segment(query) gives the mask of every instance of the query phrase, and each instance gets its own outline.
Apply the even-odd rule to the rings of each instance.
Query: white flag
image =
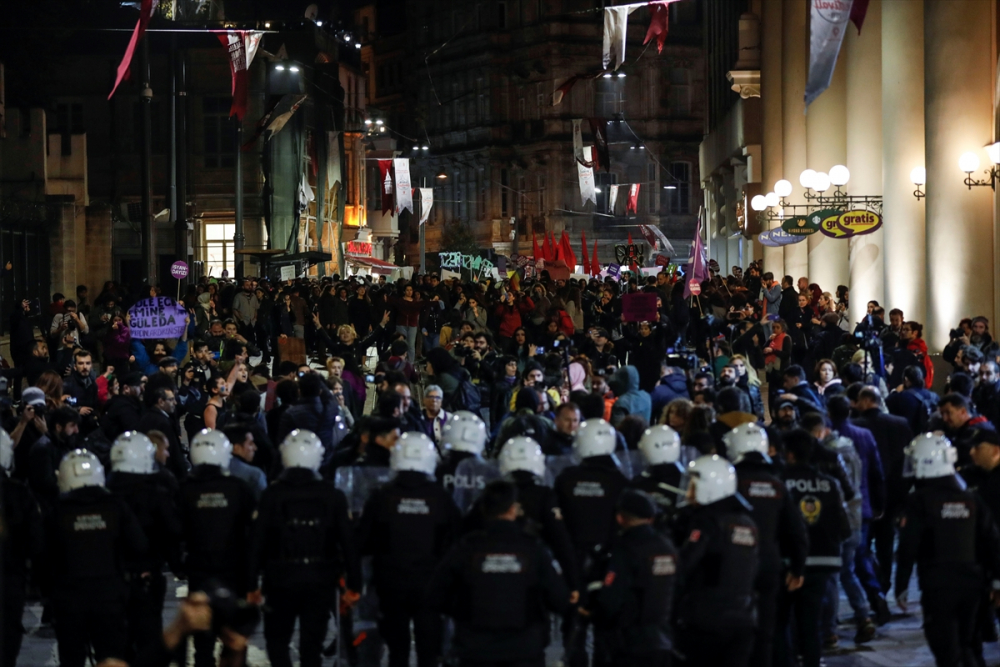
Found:
[[[398,215],[404,210],[409,210],[413,214],[412,191],[410,182],[409,161],[407,158],[394,158],[393,163],[395,174],[396,196],[396,214]]]
[[[427,222],[433,205],[433,188],[419,188],[421,200],[421,211],[419,224],[423,224]]]
[[[594,175],[593,168],[585,166],[578,161],[577,162],[580,191],[583,205],[588,201],[592,201],[596,204],[596,197]]]
[[[805,99],[806,107],[815,100],[830,85],[843,38],[850,16],[853,0],[814,0],[812,3],[810,27],[810,53],[809,72],[806,86]]]
[[[636,5],[630,6],[606,7],[604,17],[603,50],[603,67],[607,70],[613,63],[613,69],[617,70],[625,59],[626,40],[628,15],[637,9]]]
[[[615,208],[619,189],[619,185],[610,185],[609,198],[609,213],[613,215],[615,214]]]
[[[589,162],[583,154],[583,150],[581,126],[582,120],[580,119],[575,119],[572,121],[573,125],[573,140],[574,158],[578,160],[583,160]]]

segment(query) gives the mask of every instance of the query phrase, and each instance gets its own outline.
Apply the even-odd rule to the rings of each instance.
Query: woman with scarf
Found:
[[[838,371],[834,362],[828,358],[824,358],[817,362],[815,366],[814,373],[815,380],[814,385],[818,394],[825,405],[829,398],[835,395],[844,393],[846,389],[838,375]]]

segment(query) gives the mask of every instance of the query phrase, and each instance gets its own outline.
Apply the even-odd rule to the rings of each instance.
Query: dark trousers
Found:
[[[678,639],[682,641],[683,651],[688,659],[686,664],[692,667],[748,667],[753,646],[755,632],[753,628],[728,628],[720,627],[709,631],[699,628],[686,628],[678,634]]]
[[[335,589],[331,586],[292,586],[268,591],[267,596],[267,610],[264,615],[264,633],[269,661],[275,667],[292,667],[292,662],[289,649],[297,617],[300,624],[300,643],[299,654],[301,667],[319,667],[322,662],[321,654],[327,631],[328,620],[335,597]]]
[[[190,592],[205,591],[207,582],[213,581],[226,587],[236,596],[243,597],[246,593],[243,586],[236,585],[237,577],[228,573],[218,573],[210,574],[200,573],[196,574],[190,573],[189,578],[189,588]],[[217,635],[211,631],[193,633],[192,638],[195,651],[195,658],[194,663],[195,667],[216,667],[216,661],[214,653]],[[223,653],[227,654],[229,650],[223,647]]]
[[[756,588],[758,596],[758,623],[756,631],[751,664],[770,667],[772,663],[775,631],[775,619],[777,611],[777,601],[783,578],[780,572],[773,573],[762,573],[758,576]]]
[[[977,625],[976,621],[981,597],[981,589],[966,587],[941,588],[924,589],[920,598],[924,616],[924,633],[929,647],[934,656],[937,665],[951,667],[972,667],[979,664],[976,656],[980,649],[975,640]]]
[[[24,631],[22,620],[25,604],[25,580],[8,577],[4,581],[3,597],[2,654],[2,667],[14,667],[21,648]]]
[[[610,667],[613,659],[610,648],[607,633],[595,629],[593,645],[593,661],[591,662],[588,657],[587,646],[588,622],[577,612],[576,607],[572,607],[563,621],[564,647],[569,667]]]
[[[157,645],[162,642],[163,622],[162,615],[166,590],[166,580],[161,572],[154,572],[144,578],[136,576],[129,583],[129,597],[126,608],[127,628],[127,662],[133,663],[139,654],[152,645]]]
[[[864,591],[874,612],[875,600],[883,594],[882,582],[872,553],[870,548],[872,524],[871,520],[865,520],[862,524],[860,543],[855,553],[855,573]],[[889,569],[891,573],[891,556],[890,554]]]
[[[389,667],[408,667],[411,641],[410,625],[412,620],[416,649],[418,667],[435,667],[441,652],[442,622],[441,617],[428,609],[424,602],[425,595],[423,590],[399,590],[382,587],[377,591],[380,605],[379,631],[389,650]]]
[[[870,532],[874,542],[874,551],[878,566],[878,579],[882,593],[887,594],[891,587],[891,577],[892,571],[894,542],[898,515],[900,511],[900,507],[887,507],[885,513],[881,519],[872,522]]]
[[[802,655],[802,667],[819,667],[822,647],[821,630],[822,605],[829,578],[835,576],[837,572],[807,572],[802,587],[791,593],[786,591],[781,594],[778,605],[777,626],[781,631],[776,634],[775,651],[775,665],[782,667],[792,667],[795,654]],[[794,614],[795,624],[790,623]]]
[[[57,603],[55,607],[55,632],[57,641],[60,667],[83,667],[87,659],[89,646],[93,646],[95,658],[98,663],[107,658],[125,659],[127,636],[124,605],[103,604],[95,604],[83,611],[75,609],[67,609]]]

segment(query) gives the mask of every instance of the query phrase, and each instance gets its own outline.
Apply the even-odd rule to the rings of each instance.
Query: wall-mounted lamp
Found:
[[[981,159],[975,152],[966,152],[959,159],[959,167],[962,172],[966,173],[966,177],[963,181],[970,191],[973,186],[989,186],[995,191],[997,181],[1000,176],[1000,142],[995,142],[984,147],[991,162],[992,166],[984,172],[989,179],[977,180],[972,178],[972,173],[979,169]]]
[[[925,197],[926,193],[921,189],[926,183],[926,171],[924,167],[915,167],[910,174],[911,181],[916,186],[916,190],[912,194],[919,200]]]

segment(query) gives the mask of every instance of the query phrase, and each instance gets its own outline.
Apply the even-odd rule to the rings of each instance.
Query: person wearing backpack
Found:
[[[428,382],[440,386],[443,392],[443,407],[450,412],[465,410],[478,414],[481,406],[479,390],[473,383],[469,373],[452,354],[443,348],[436,348],[426,352]]]
[[[906,419],[910,427],[912,433],[921,433],[929,430],[930,417],[937,410],[938,396],[924,387],[924,372],[921,366],[912,365],[905,368],[902,375],[902,383],[886,398],[885,403],[890,414]]]

